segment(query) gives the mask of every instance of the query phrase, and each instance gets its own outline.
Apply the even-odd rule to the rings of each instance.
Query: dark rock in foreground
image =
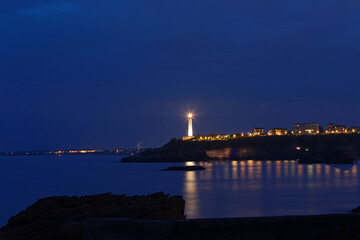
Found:
[[[358,207],[357,207],[353,209],[352,210],[353,214],[354,213],[360,212],[360,206]]]
[[[341,240],[360,239],[360,214],[330,214],[328,215],[298,216],[264,217],[244,218],[212,219],[203,219],[181,220],[170,221],[107,219],[88,219],[83,222],[84,232],[85,239],[90,240],[140,239],[153,240],[204,240],[291,240]]]
[[[153,219],[165,220],[176,219],[185,219],[184,212],[185,202],[181,196],[170,196],[161,192],[148,195],[135,196],[117,195],[112,195],[111,193],[79,197],[74,196],[72,197],[66,196],[50,197],[39,200],[25,210],[10,218],[7,225],[0,229],[0,239],[5,240],[28,239],[83,239],[81,220],[88,218],[120,218]]]
[[[168,168],[164,170],[167,171],[188,171],[201,170],[205,170],[205,168],[201,166],[197,166],[197,165],[195,166],[176,166],[168,167]]]

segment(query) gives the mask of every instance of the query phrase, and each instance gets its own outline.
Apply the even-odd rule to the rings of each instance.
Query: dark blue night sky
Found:
[[[186,134],[185,111],[192,108],[197,114],[194,124],[194,132],[203,134],[248,131],[257,126],[268,127],[291,127],[294,122],[317,122],[323,126],[329,122],[354,126],[360,125],[360,43],[360,0],[252,0],[151,0],[86,0],[80,1],[18,0],[2,2],[0,13],[0,151],[63,149],[74,148],[100,148],[135,147],[140,140],[146,146],[160,146],[173,137],[180,137]]]

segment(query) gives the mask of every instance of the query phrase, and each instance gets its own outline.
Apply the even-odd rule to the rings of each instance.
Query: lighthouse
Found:
[[[192,121],[193,115],[194,114],[190,113],[187,115],[188,119],[188,137],[193,137],[193,132]]]
[[[186,140],[191,140],[195,138],[193,135],[193,129],[192,122],[194,115],[194,114],[190,112],[190,114],[189,112],[186,116],[188,121],[188,132],[187,136],[183,136],[183,140],[185,141]]]

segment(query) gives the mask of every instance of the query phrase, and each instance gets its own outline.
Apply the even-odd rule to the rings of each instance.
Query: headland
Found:
[[[236,138],[224,140],[200,140],[202,141],[193,140],[171,139],[170,142],[159,148],[147,150],[122,159],[122,162],[175,162],[198,161],[223,160],[229,159],[234,160],[294,160],[298,159],[306,163],[316,162],[327,163],[352,163],[354,159],[360,156],[360,134],[354,134],[301,135],[267,136],[260,136]]]

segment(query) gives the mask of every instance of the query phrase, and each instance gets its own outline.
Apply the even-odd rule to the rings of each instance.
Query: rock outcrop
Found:
[[[353,213],[359,213],[360,211],[360,206],[357,207],[353,209],[352,210]]]
[[[192,219],[184,221],[165,221],[143,220],[103,219],[87,219],[84,223],[84,234],[86,240],[96,240],[135,239],[158,240],[204,240],[246,240],[310,240],[349,240],[360,239],[359,227],[360,225],[360,214],[329,214],[327,215],[293,216],[265,217],[214,219]]]
[[[147,219],[172,220],[179,219],[185,219],[184,210],[185,206],[185,202],[181,196],[170,196],[161,192],[148,195],[135,196],[117,195],[113,195],[110,193],[79,197],[75,196],[60,196],[44,198],[39,200],[25,210],[10,218],[7,225],[0,229],[0,239],[5,240],[28,239],[50,239],[54,240],[59,239],[82,239],[82,227],[81,220],[88,218],[124,218]]]
[[[199,161],[205,161],[209,160],[209,158],[206,153],[206,151],[199,150],[201,151],[196,150],[180,152],[169,150],[171,151],[164,151],[157,149],[153,149],[142,152],[138,155],[126,157],[121,160],[123,162],[176,162]]]
[[[166,169],[163,170],[165,171],[192,171],[201,170],[205,170],[205,168],[201,166],[193,165],[195,166],[175,166],[169,167]]]

